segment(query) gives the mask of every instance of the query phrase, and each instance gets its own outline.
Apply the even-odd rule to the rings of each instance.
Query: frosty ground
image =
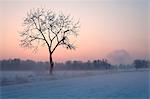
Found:
[[[39,80],[35,80],[35,82],[19,84],[10,85],[6,86],[2,86],[0,87],[1,93],[1,99],[149,99],[149,94],[150,94],[149,90],[150,88],[149,84],[150,80],[150,72],[145,70],[143,71],[137,71],[110,73],[98,73],[92,74],[91,72],[85,73],[82,74],[82,72],[77,76],[73,77],[67,76],[63,78],[64,75],[69,75],[67,74],[60,75],[55,77],[56,76],[51,77],[54,79],[49,79],[45,80],[41,79],[41,81]]]

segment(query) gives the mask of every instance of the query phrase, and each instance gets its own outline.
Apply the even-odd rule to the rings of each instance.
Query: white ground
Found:
[[[149,91],[150,87],[149,85],[150,79],[150,72],[148,71],[138,71],[136,72],[122,72],[116,73],[98,74],[90,76],[79,77],[63,79],[58,79],[58,78],[54,80],[45,80],[41,81],[35,80],[36,82],[29,83],[23,84],[12,85],[0,87],[1,93],[1,99],[150,99],[149,97],[150,93]],[[58,77],[62,77],[64,76],[60,76]]]

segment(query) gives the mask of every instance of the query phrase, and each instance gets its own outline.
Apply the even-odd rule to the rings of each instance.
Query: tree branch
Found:
[[[56,45],[53,49],[51,53],[53,53],[58,46],[65,38],[61,39],[60,41],[58,41]]]
[[[30,38],[43,40],[45,39],[39,37],[29,36]]]
[[[37,26],[36,22],[35,21],[33,18],[31,18],[33,21],[36,27],[36,28],[41,33],[42,36],[44,41],[44,40],[46,43],[47,44],[48,48],[51,46],[49,45],[48,41],[46,40],[46,38],[43,33],[41,29],[41,26],[39,25],[39,28]],[[39,23],[39,19],[38,19],[38,23]],[[38,17],[39,18],[39,17]]]

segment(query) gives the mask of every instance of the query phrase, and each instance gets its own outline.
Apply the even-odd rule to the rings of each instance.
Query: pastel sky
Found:
[[[80,28],[79,34],[76,40],[75,39],[75,44],[77,47],[76,51],[72,50],[70,51],[60,47],[55,51],[54,57],[55,61],[79,60],[87,61],[85,60],[104,58],[110,53],[117,50],[123,50],[127,52],[133,58],[143,58],[145,59],[150,58],[149,46],[150,46],[149,24],[149,0],[0,0],[0,59],[17,58],[37,60],[48,60],[48,51],[46,47],[40,47],[37,53],[33,53],[31,49],[25,49],[19,46],[19,42],[21,38],[19,36],[19,32],[23,30],[22,25],[23,19],[28,11],[33,8],[38,8],[42,7],[47,9],[51,9],[57,12],[63,12],[67,15],[69,14],[74,17],[75,20],[80,20],[81,27]]]

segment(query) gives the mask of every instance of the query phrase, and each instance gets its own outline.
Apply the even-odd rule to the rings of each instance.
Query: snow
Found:
[[[3,86],[8,85],[20,84],[24,83],[28,83],[38,81],[52,80],[61,79],[72,78],[77,77],[81,77],[82,75],[82,77],[100,74],[105,74],[115,72],[117,71],[111,70],[105,70],[101,71],[99,70],[95,71],[97,70],[91,71],[93,70],[89,71],[91,70],[87,71],[89,70],[84,71],[86,70],[81,71],[81,70],[79,71],[54,71],[54,72],[53,76],[49,76],[49,72],[47,71],[2,71],[0,77],[1,83],[2,81],[1,85]]]
[[[99,74],[88,76],[79,77],[75,77],[67,79],[63,79],[49,80],[38,81],[30,83],[20,84],[15,85],[3,86],[0,87],[1,91],[1,98],[4,99],[149,99],[149,94],[150,94],[149,90],[150,88],[149,84],[150,80],[150,72],[148,71],[138,71],[134,72],[123,72],[113,73]],[[61,77],[63,76],[58,76]]]

